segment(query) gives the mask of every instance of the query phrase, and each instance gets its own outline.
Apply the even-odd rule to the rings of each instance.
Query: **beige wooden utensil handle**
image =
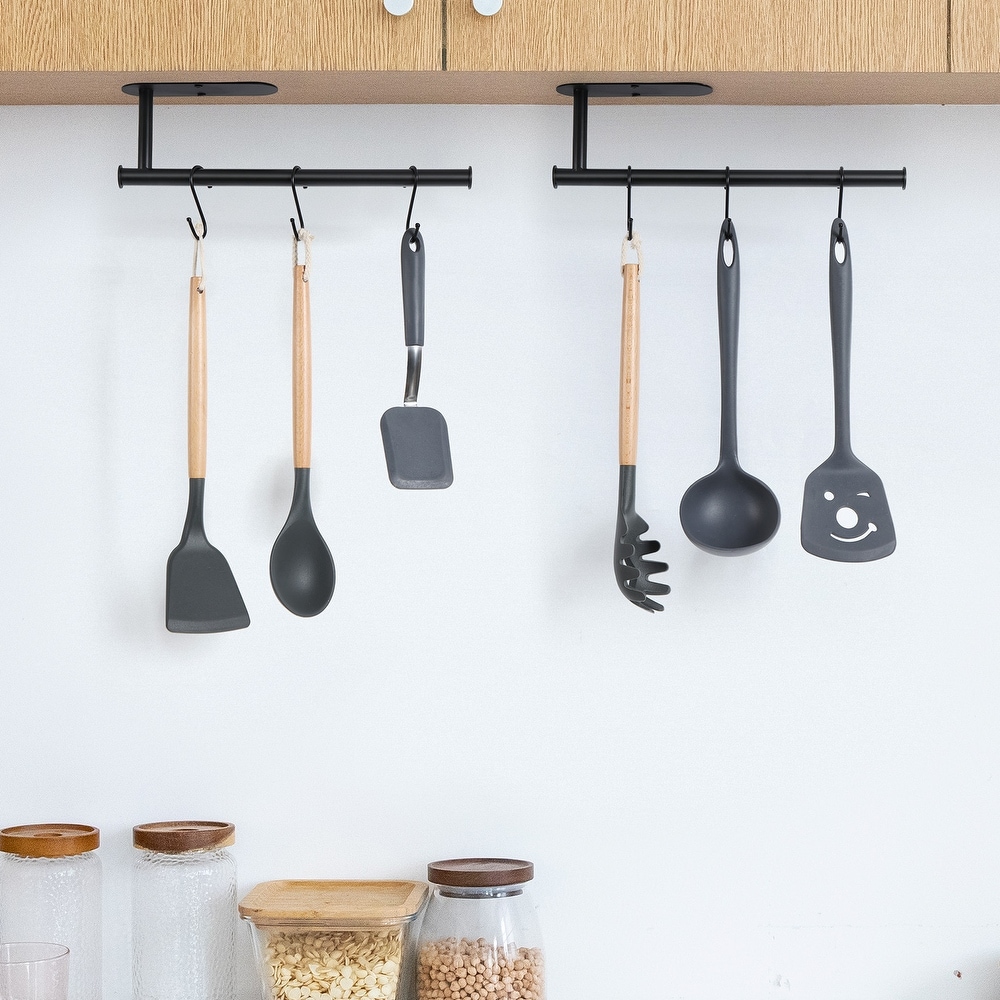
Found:
[[[311,419],[312,397],[311,360],[311,329],[309,285],[304,279],[305,266],[296,264],[293,268],[293,447],[295,468],[309,468],[311,463]]]
[[[190,279],[189,304],[188,408],[188,458],[189,478],[204,478],[206,471],[207,434],[207,354],[205,289],[199,290],[199,284],[203,282],[203,277],[195,276]]]
[[[620,376],[619,445],[619,465],[636,465],[638,426],[639,366],[639,265],[630,263],[622,266],[623,284]]]

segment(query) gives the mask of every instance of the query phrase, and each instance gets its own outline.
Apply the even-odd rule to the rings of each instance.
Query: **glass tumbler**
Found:
[[[68,989],[69,949],[62,945],[34,942],[0,944],[0,1000],[67,1000]]]
[[[235,842],[235,827],[230,823],[195,821],[144,824],[133,828],[133,842],[136,849],[132,872],[133,931],[132,940],[133,1000],[234,1000],[236,989],[236,952],[237,900],[236,865],[227,848]]]
[[[0,829],[0,942],[49,942],[67,947],[69,951],[68,1000],[102,1000],[102,868],[97,849],[100,843],[100,831],[93,826],[69,824],[38,824]]]
[[[473,858],[442,861],[428,865],[428,880],[433,884],[419,934],[417,964],[417,1000],[544,1000],[544,965],[540,930],[526,884],[533,878],[533,865],[526,861],[492,858]]]

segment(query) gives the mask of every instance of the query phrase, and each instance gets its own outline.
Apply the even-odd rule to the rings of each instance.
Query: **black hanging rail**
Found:
[[[729,186],[784,187],[906,187],[906,170],[765,170],[743,169],[592,169],[587,166],[588,97],[699,97],[713,92],[710,86],[694,83],[644,83],[636,84],[603,83],[599,84],[565,84],[556,88],[559,93],[573,98],[572,168],[552,167],[552,187],[569,186],[680,186]]]
[[[154,97],[199,97],[266,96],[277,92],[275,85],[259,82],[237,82],[233,83],[139,83],[124,85],[123,92],[138,97],[138,162],[136,168],[118,167],[118,186],[189,186],[192,182],[198,186],[281,187],[291,185],[293,169],[232,169],[202,168],[192,173],[191,169],[157,168],[152,167]],[[472,187],[472,167],[462,169],[345,169],[296,168],[295,181],[299,186],[347,186],[411,186],[416,176],[421,187]]]
[[[301,187],[344,186],[348,187],[371,186],[411,186],[415,173],[409,169],[312,169],[303,167],[296,172],[296,183]],[[195,172],[194,183],[199,186],[274,187],[289,187],[293,169],[215,169],[206,167]],[[118,167],[119,186],[189,186],[190,169]],[[417,174],[420,187],[471,187],[471,167],[466,169],[446,170],[418,169]]]

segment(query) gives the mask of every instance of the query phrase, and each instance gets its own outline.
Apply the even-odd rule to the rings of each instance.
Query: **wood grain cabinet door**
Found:
[[[157,72],[202,73],[229,71],[242,74],[295,71],[441,70],[442,0],[416,0],[410,13],[398,18],[388,13],[380,0],[10,0],[0,17],[0,72]]]
[[[951,0],[951,36],[952,48],[951,70],[958,73],[1000,73],[1000,2],[996,0]]]
[[[945,72],[947,68],[948,0],[505,0],[499,13],[489,18],[476,14],[471,0],[446,0],[446,66],[454,71],[556,71],[683,72],[712,71],[757,72]],[[951,0],[955,4],[995,5],[999,0]]]

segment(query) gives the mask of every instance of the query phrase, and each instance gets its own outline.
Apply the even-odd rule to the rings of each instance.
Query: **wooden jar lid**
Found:
[[[428,891],[423,882],[396,880],[283,880],[260,883],[239,903],[239,914],[259,926],[375,927],[401,924],[413,918],[420,910]]]
[[[533,863],[521,860],[498,858],[467,858],[438,861],[428,865],[428,880],[435,884],[460,887],[500,887],[518,884],[533,880]]]
[[[97,827],[74,824],[34,824],[6,828],[0,831],[0,852],[35,858],[50,858],[76,856],[98,849],[100,842],[100,833]]]
[[[221,849],[232,845],[235,841],[235,826],[231,823],[208,821],[176,821],[172,822],[161,822],[138,825],[133,828],[133,845],[138,848],[159,853],[177,854],[201,850]]]

